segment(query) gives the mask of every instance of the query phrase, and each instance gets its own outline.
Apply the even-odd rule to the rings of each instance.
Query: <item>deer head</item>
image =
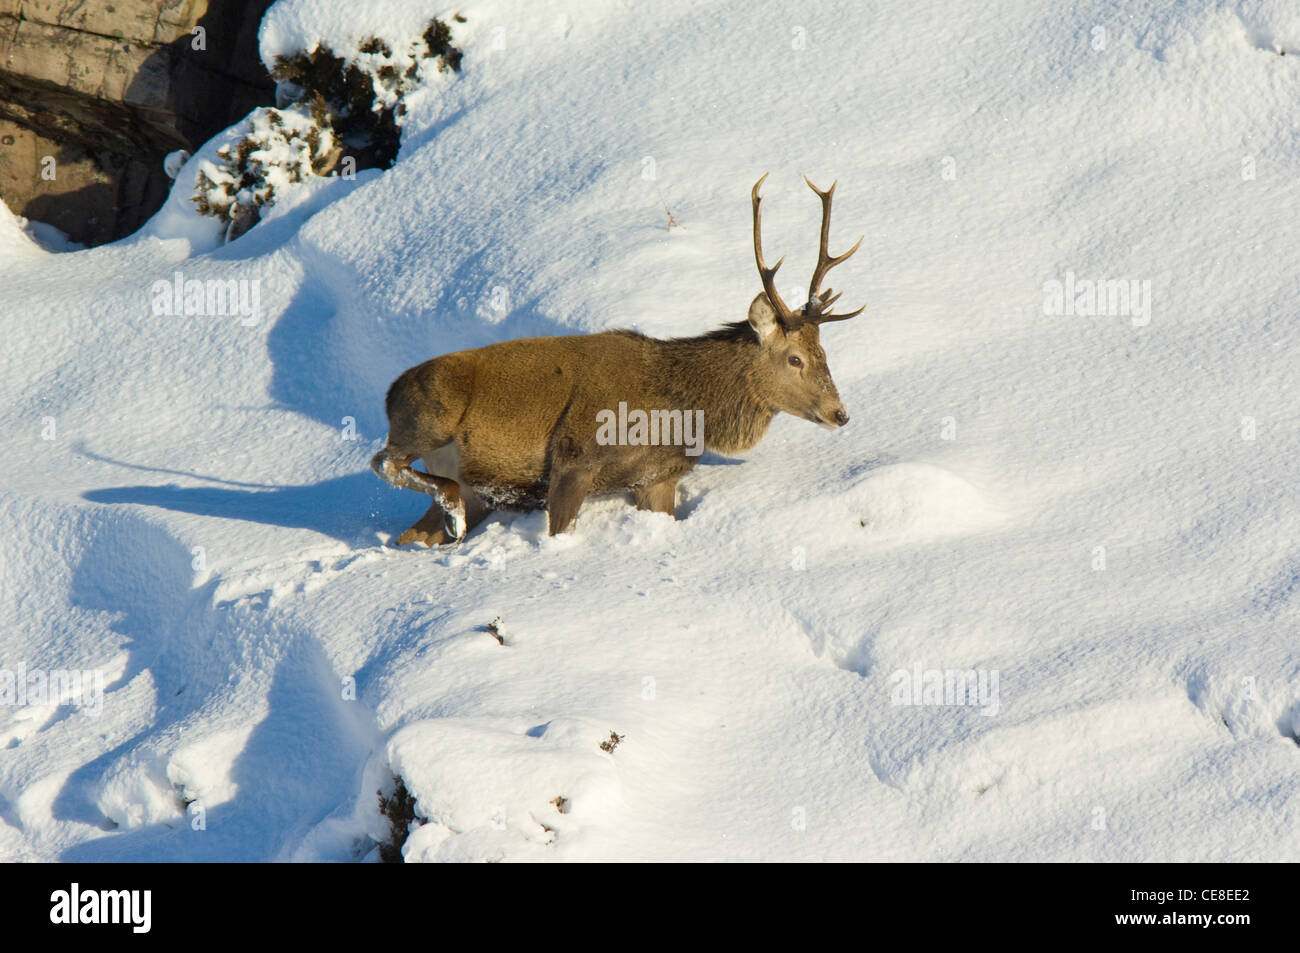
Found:
[[[831,430],[845,425],[849,418],[833,382],[819,338],[820,324],[848,319],[861,313],[866,305],[852,312],[836,315],[829,310],[841,294],[820,287],[828,271],[858,251],[862,238],[839,257],[828,254],[830,215],[835,185],[822,192],[805,177],[805,181],[823,203],[818,262],[809,287],[808,301],[798,310],[789,309],[776,290],[774,276],[784,260],[784,256],[771,267],[766,266],[762,252],[760,188],[767,177],[766,173],[752,188],[754,255],[764,291],[756,296],[749,307],[748,321],[758,336],[763,353],[758,365],[759,388],[769,399],[774,410],[802,417]]]

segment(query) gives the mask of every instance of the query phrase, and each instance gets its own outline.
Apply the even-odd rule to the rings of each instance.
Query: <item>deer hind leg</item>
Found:
[[[461,500],[463,505],[464,521],[460,539],[472,530],[491,512],[491,508],[479,498],[472,488],[463,482],[459,484]]]
[[[411,468],[411,463],[422,455],[418,452],[413,453],[396,450],[392,445],[387,445],[372,458],[370,465],[373,471],[382,479],[395,488],[415,490],[419,492],[430,493],[430,487],[419,478],[428,478],[428,474],[421,474]]]
[[[396,545],[403,546],[417,541],[431,548],[451,541],[446,531],[446,515],[441,505],[435,501],[422,518],[406,530],[397,538]]]
[[[407,488],[402,472],[413,460],[417,458],[418,454],[407,454],[397,451],[390,445],[386,446],[373,456],[370,462],[371,469],[382,479],[395,488]]]
[[[675,492],[679,476],[672,477],[634,490],[636,509],[664,513],[675,517]]]
[[[460,486],[455,480],[424,473],[407,467],[403,474],[411,489],[419,489],[433,497],[434,501],[424,517],[399,537],[398,546],[413,541],[421,541],[431,546],[449,542],[457,542],[463,539],[470,527],[465,501]]]
[[[397,546],[418,541],[430,546],[462,540],[471,526],[483,518],[486,510],[471,491],[467,502],[456,480],[416,470],[410,464],[423,455],[427,466],[435,461],[438,451],[415,453],[399,451],[388,445],[372,458],[371,467],[378,475],[392,486],[424,493],[432,497],[434,501],[424,516],[398,537]],[[466,502],[471,503],[473,521],[467,514]]]

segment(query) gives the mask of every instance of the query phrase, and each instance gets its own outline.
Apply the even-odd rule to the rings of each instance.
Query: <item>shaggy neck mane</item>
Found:
[[[660,363],[656,376],[660,390],[673,401],[670,408],[704,411],[705,448],[724,453],[740,452],[751,448],[763,437],[775,412],[760,399],[754,383],[754,365],[760,354],[758,335],[746,321],[730,323],[699,336],[663,340],[646,338],[655,344]]]

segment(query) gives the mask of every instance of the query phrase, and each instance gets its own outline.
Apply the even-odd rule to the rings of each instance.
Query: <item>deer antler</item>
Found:
[[[829,270],[845,261],[857,251],[865,237],[861,237],[848,251],[838,256],[830,256],[828,248],[831,206],[837,181],[827,191],[820,191],[805,175],[805,182],[818,196],[822,204],[822,216],[818,260],[809,287],[809,299],[802,312],[803,322],[820,323],[845,320],[859,314],[865,309],[865,305],[850,313],[835,315],[828,310],[841,295],[830,289],[820,291],[820,286]]]
[[[788,330],[797,326],[800,320],[799,316],[785,305],[775,288],[774,277],[784,260],[784,256],[771,268],[766,267],[761,249],[761,197],[758,191],[767,177],[766,173],[754,184],[751,194],[753,213],[753,233],[755,260],[761,279],[764,291],[780,323]]]
[[[783,328],[791,332],[804,324],[846,320],[865,311],[865,305],[852,312],[837,316],[828,310],[841,295],[831,289],[821,290],[820,286],[829,270],[845,261],[858,250],[865,236],[861,237],[849,250],[838,256],[831,256],[828,250],[831,205],[836,183],[823,193],[805,176],[805,181],[822,201],[822,216],[818,261],[809,288],[808,302],[798,311],[790,309],[780,297],[775,287],[774,276],[784,261],[784,256],[769,268],[764,261],[761,245],[761,197],[758,191],[767,177],[766,173],[754,184],[751,194],[753,213],[753,231],[755,258],[765,294]]]

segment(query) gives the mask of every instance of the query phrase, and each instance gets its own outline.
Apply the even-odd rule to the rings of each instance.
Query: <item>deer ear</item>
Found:
[[[777,331],[781,329],[776,313],[765,293],[759,293],[751,302],[748,312],[748,322],[758,335],[761,343],[765,344],[770,343]]]

